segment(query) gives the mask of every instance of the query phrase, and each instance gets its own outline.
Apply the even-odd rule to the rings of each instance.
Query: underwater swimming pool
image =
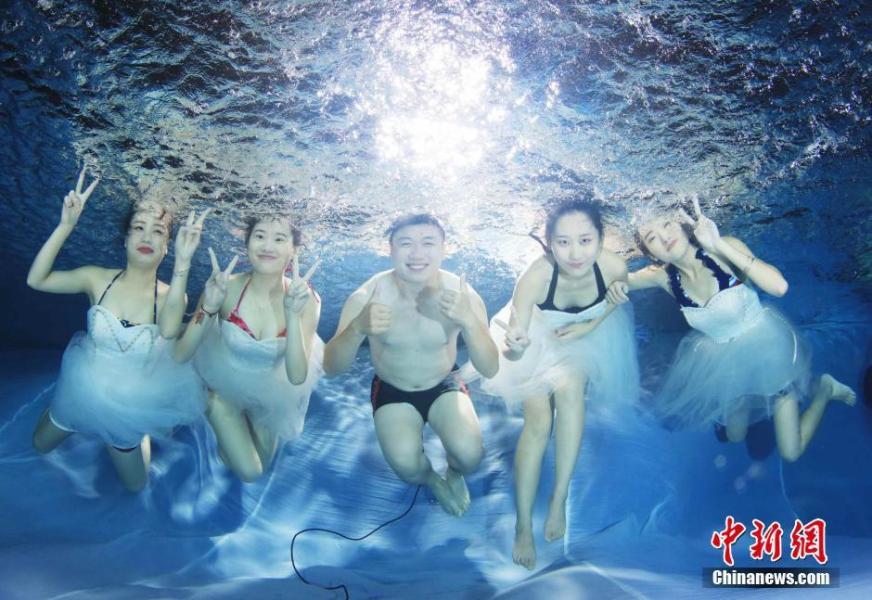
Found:
[[[294,560],[308,581],[347,585],[352,597],[718,597],[739,594],[796,597],[798,589],[728,590],[704,588],[702,570],[724,565],[710,538],[726,520],[780,522],[787,536],[795,520],[825,519],[828,566],[839,570],[839,587],[819,594],[865,598],[872,587],[872,473],[865,461],[872,450],[872,418],[862,381],[870,362],[870,46],[870,12],[863,2],[729,3],[659,2],[220,2],[113,3],[8,2],[0,11],[2,215],[4,327],[0,333],[0,595],[6,598],[338,597],[297,580],[290,561],[290,539],[302,528],[321,527],[357,537],[406,511],[416,491],[393,474],[378,449],[367,395],[372,371],[364,351],[348,375],[320,382],[311,400],[302,437],[282,448],[271,470],[254,484],[242,484],[222,466],[205,423],[156,440],[149,487],[137,495],[123,491],[99,441],[75,435],[47,457],[34,453],[29,436],[51,395],[65,344],[84,325],[85,299],[36,293],[24,285],[29,264],[58,219],[60,203],[83,163],[100,173],[101,183],[57,264],[121,263],[121,219],[132,199],[158,198],[186,209],[213,206],[187,291],[196,298],[208,274],[207,245],[226,260],[243,245],[237,230],[246,211],[266,207],[292,212],[306,235],[305,260],[323,259],[313,283],[323,298],[320,337],[332,337],[344,299],[371,274],[390,267],[383,232],[393,215],[419,206],[436,212],[448,226],[448,271],[466,273],[492,315],[509,299],[518,272],[541,250],[526,234],[540,225],[544,200],[584,192],[615,208],[606,246],[629,254],[631,269],[647,262],[633,248],[631,216],[650,199],[669,202],[697,193],[715,220],[784,272],[791,291],[774,302],[796,325],[812,346],[816,372],[830,372],[859,391],[857,407],[831,406],[807,452],[796,463],[782,463],[777,451],[753,459],[744,444],[721,444],[711,432],[673,432],[637,412],[590,414],[570,491],[567,535],[562,543],[537,542],[540,558],[533,574],[511,562],[514,529],[513,456],[522,421],[497,399],[472,390],[484,435],[485,459],[469,480],[473,506],[460,520],[449,516],[423,491],[406,517],[358,543],[311,531],[296,540]],[[687,327],[670,299],[646,291],[633,297],[645,407]],[[553,470],[550,448],[534,512],[541,524]],[[428,430],[424,445],[438,470],[446,466],[439,442]],[[748,556],[749,533],[734,547],[737,566],[761,566]],[[755,429],[752,452],[772,445],[772,431]],[[783,557],[779,567],[817,567],[816,560]],[[173,248],[159,275],[169,281]]]

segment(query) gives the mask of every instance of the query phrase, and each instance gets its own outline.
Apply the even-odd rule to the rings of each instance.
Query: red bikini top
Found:
[[[252,278],[249,278],[244,287],[235,306],[227,317],[227,321],[232,323],[240,328],[252,337],[256,339],[256,336],[239,313],[239,307]],[[278,335],[277,337],[286,337],[286,328],[284,328]]]

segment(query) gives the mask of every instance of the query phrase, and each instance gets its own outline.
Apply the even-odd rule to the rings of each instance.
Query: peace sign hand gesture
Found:
[[[60,224],[71,228],[75,226],[84,208],[86,202],[99,182],[99,178],[94,179],[84,192],[83,189],[87,167],[83,167],[79,175],[75,189],[67,194],[64,199]]]
[[[200,242],[203,225],[205,219],[212,209],[208,208],[197,218],[195,211],[191,211],[185,224],[180,227],[177,233],[175,244],[176,266],[187,267],[190,263],[192,257]]]
[[[693,196],[692,201],[697,221],[690,217],[683,209],[679,209],[679,217],[686,223],[693,227],[693,233],[700,245],[707,251],[715,251],[717,243],[720,239],[720,234],[717,225],[710,219],[702,214],[697,196]]]
[[[234,255],[227,268],[222,271],[219,266],[215,253],[210,246],[208,250],[210,257],[212,268],[212,272],[206,283],[203,298],[202,309],[209,313],[214,313],[218,312],[223,304],[226,297],[229,278],[233,271],[238,259],[238,255]]]
[[[531,342],[525,331],[517,325],[518,321],[514,305],[510,306],[511,316],[510,321],[515,323],[514,327],[497,318],[493,319],[494,324],[500,327],[506,332],[505,339],[505,343],[507,348],[512,355],[512,359],[517,359],[521,357]]]
[[[309,283],[310,279],[320,265],[320,259],[317,259],[314,263],[302,277],[300,276],[298,259],[295,255],[292,262],[293,266],[291,283],[286,292],[283,301],[286,318],[292,315],[300,315],[305,307],[312,293]]]

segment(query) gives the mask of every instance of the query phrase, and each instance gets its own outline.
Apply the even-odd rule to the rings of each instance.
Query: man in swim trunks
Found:
[[[485,306],[478,294],[461,278],[440,269],[445,252],[445,232],[439,221],[430,214],[413,214],[397,219],[387,231],[394,268],[373,276],[352,294],[344,305],[336,334],[325,347],[324,368],[328,377],[346,371],[351,365],[363,341],[368,338],[375,372],[371,393],[376,431],[385,459],[399,477],[410,484],[426,484],[449,515],[461,516],[469,506],[469,493],[463,477],[477,468],[483,456],[481,429],[465,386],[455,375],[458,334],[462,334],[472,363],[483,376],[492,377],[498,370],[498,349],[489,334]],[[448,468],[444,478],[435,472],[423,450],[422,430],[427,421],[446,449]]]

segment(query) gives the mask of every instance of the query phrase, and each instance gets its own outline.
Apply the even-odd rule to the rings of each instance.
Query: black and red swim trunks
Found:
[[[455,373],[456,368],[442,381],[435,386],[427,390],[407,391],[398,389],[375,375],[371,385],[371,401],[374,413],[381,407],[388,404],[401,403],[411,404],[427,423],[430,408],[437,398],[446,392],[459,391],[465,394],[469,394],[465,384]]]

